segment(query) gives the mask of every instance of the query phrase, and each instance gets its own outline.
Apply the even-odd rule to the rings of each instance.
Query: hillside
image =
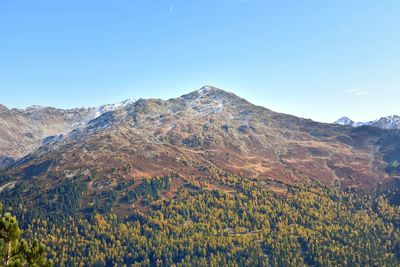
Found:
[[[254,105],[235,95],[217,88],[208,86],[174,99],[142,99],[88,109],[62,110],[38,107],[25,110],[11,110],[4,108],[1,114],[4,122],[0,136],[4,147],[3,157],[9,157],[8,166],[0,172],[0,201],[16,215],[24,230],[24,239],[33,240],[37,238],[49,247],[48,254],[56,266],[88,265],[93,266],[259,266],[393,266],[400,264],[399,233],[400,131],[368,126],[355,127],[320,123],[276,112]],[[29,130],[35,138],[25,141],[23,134]]]
[[[142,99],[122,105],[87,122],[79,125],[68,133],[43,145],[37,150],[21,159],[3,172],[1,197],[32,205],[60,198],[57,190],[66,187],[83,195],[74,206],[84,214],[93,209],[93,205],[107,205],[106,211],[113,210],[122,214],[131,214],[134,210],[125,196],[143,181],[152,177],[173,177],[171,187],[162,194],[172,198],[181,187],[192,185],[208,188],[224,188],[220,181],[227,175],[251,178],[262,184],[274,186],[278,183],[295,184],[301,181],[317,181],[334,188],[365,190],[385,189],[399,174],[398,162],[400,155],[400,132],[393,130],[386,130],[367,126],[354,128],[331,124],[324,124],[279,113],[254,105],[235,95],[213,87],[208,86],[177,98],[167,100],[153,99]],[[116,188],[120,189],[116,201],[110,201],[108,197]]]
[[[46,145],[62,138],[73,130],[84,125],[102,114],[117,109],[134,101],[129,99],[120,103],[103,105],[99,107],[67,109],[67,110],[50,107],[32,106],[25,109],[10,109],[0,104],[0,169],[6,167],[22,157],[33,152],[43,145]]]

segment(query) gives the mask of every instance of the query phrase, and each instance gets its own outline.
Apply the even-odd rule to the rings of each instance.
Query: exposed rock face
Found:
[[[79,108],[66,110],[49,107],[33,106],[23,109],[10,109],[0,104],[0,158],[4,159],[0,161],[0,168],[9,165],[12,161],[20,158],[34,151],[43,145],[46,145],[59,139],[73,130],[88,123],[91,120],[103,114],[125,106],[135,101],[129,99],[120,103],[104,105],[96,108]]]
[[[66,134],[80,124],[84,124],[94,116],[94,109],[82,109],[64,110],[52,108],[47,108],[31,107],[23,110],[17,109],[8,109],[3,106],[0,110],[0,157],[10,157],[16,159],[26,155],[40,147],[45,138],[62,134]]]
[[[262,107],[256,106],[235,95],[209,86],[171,100],[147,99],[133,101],[107,112],[92,120],[94,109],[65,111],[49,108],[33,111],[8,110],[2,113],[2,117],[8,118],[6,127],[2,127],[2,136],[7,136],[5,144],[16,151],[13,155],[18,157],[42,145],[38,150],[16,163],[7,173],[16,177],[26,177],[26,168],[49,162],[48,169],[36,176],[62,179],[72,173],[89,173],[93,176],[101,177],[106,176],[110,169],[123,169],[129,166],[129,177],[147,177],[175,172],[191,179],[210,175],[197,170],[201,166],[223,170],[242,176],[253,177],[259,179],[274,179],[289,182],[296,178],[307,179],[317,179],[328,185],[344,188],[348,186],[364,188],[369,188],[398,174],[389,166],[397,166],[395,162],[400,158],[399,132],[384,130],[367,126],[356,128],[351,128],[333,124],[325,124],[274,112]],[[12,142],[17,142],[15,148]]]

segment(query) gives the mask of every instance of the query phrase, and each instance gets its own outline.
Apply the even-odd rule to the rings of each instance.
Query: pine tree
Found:
[[[46,247],[35,239],[32,243],[20,238],[21,237],[22,232],[18,225],[17,219],[11,215],[11,213],[7,212],[3,215],[2,206],[0,203],[0,215],[1,213],[0,222],[0,266],[34,266],[32,267],[40,266],[51,266],[53,265],[51,260],[47,260],[46,255]]]

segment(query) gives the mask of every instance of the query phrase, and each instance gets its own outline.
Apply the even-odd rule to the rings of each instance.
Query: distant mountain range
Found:
[[[355,122],[347,117],[343,117],[333,123],[346,126],[351,126],[356,127],[368,125],[369,126],[373,126],[385,129],[400,129],[400,116],[394,115],[392,116],[383,117],[381,118],[373,121],[365,122]]]

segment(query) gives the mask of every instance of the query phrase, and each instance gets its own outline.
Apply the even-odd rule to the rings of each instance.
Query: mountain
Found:
[[[333,123],[340,125],[347,126],[352,126],[356,123],[350,119],[349,118],[344,116],[345,117],[342,117]]]
[[[382,118],[373,121],[365,122],[355,122],[350,119],[346,117],[343,117],[333,123],[346,126],[360,127],[358,126],[365,126],[365,125],[377,127],[385,129],[400,129],[400,116],[393,115],[393,116],[382,117]]]
[[[119,188],[121,196],[129,195],[132,186],[152,177],[173,176],[173,185],[166,194],[173,197],[179,188],[188,184],[208,188],[225,188],[222,182],[230,175],[252,178],[258,183],[266,185],[279,191],[279,184],[295,184],[302,181],[317,181],[329,186],[342,189],[374,190],[399,178],[400,142],[400,131],[367,126],[352,128],[334,124],[326,124],[275,112],[252,104],[236,95],[211,86],[207,86],[183,96],[167,100],[155,99],[140,99],[136,101],[127,101],[99,113],[100,108],[78,109],[65,111],[52,108],[32,108],[25,110],[6,110],[1,113],[2,118],[8,118],[7,123],[2,123],[1,141],[11,149],[20,153],[8,154],[17,157],[25,152],[29,154],[13,163],[3,172],[0,198],[15,199],[28,205],[36,205],[31,199],[56,199],[55,188],[67,186],[74,180],[73,189],[81,188],[82,199],[76,204],[82,212],[88,211],[96,198],[97,203],[103,203],[112,190]],[[129,202],[112,203],[114,211],[128,214],[133,211]],[[54,137],[42,139],[45,135]],[[20,129],[17,125],[26,125]]]
[[[78,108],[65,110],[50,107],[32,106],[25,109],[10,109],[0,104],[0,169],[11,164],[16,160],[36,150],[41,146],[59,139],[74,129],[85,124],[104,113],[115,110],[134,101],[129,99],[120,103],[104,105],[96,108]]]
[[[9,146],[7,165],[0,173],[0,202],[18,218],[24,231],[23,236],[29,240],[39,240],[52,250],[49,254],[56,266],[132,266],[236,266],[399,266],[400,202],[400,130],[367,126],[354,127],[322,123],[272,111],[252,104],[236,95],[211,86],[206,86],[198,90],[170,100],[151,99],[128,100],[120,103],[93,108],[69,110],[35,107],[24,110],[11,110],[0,106],[2,116],[8,123],[1,128],[0,142]],[[37,142],[20,143],[21,134],[29,129]]]

